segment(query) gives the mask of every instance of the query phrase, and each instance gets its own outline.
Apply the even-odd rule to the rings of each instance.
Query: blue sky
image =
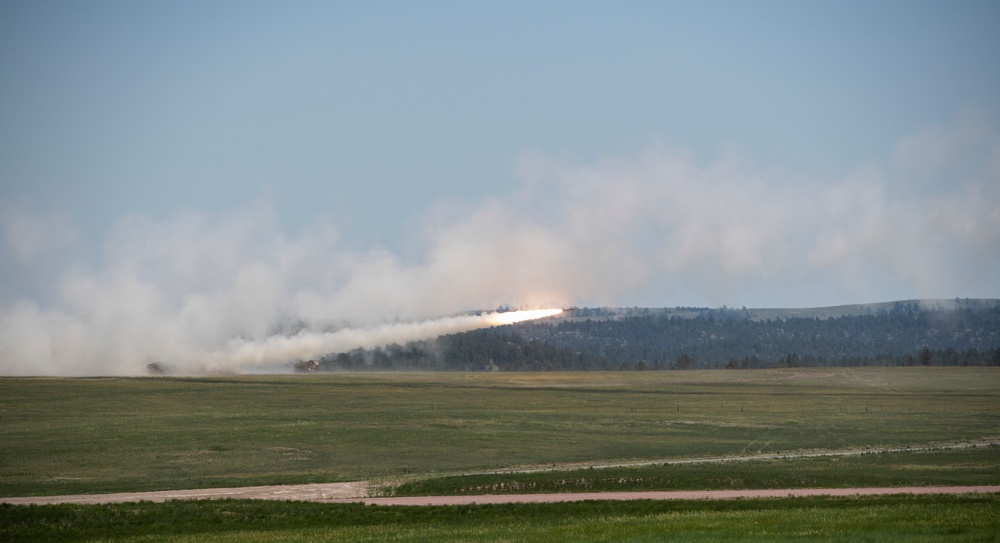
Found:
[[[268,333],[281,319],[375,319],[439,314],[500,304],[814,306],[920,297],[1000,297],[1000,5],[996,2],[501,2],[58,2],[42,0],[0,3],[0,275],[0,305],[9,331],[30,325],[60,330],[37,340],[51,350],[54,335],[149,320],[138,330],[168,336],[162,326],[219,330],[198,341]]]

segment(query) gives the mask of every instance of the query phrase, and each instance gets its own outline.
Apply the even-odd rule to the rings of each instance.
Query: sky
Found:
[[[100,360],[145,360],[176,343],[195,351],[296,330],[431,317],[493,307],[638,306],[810,307],[919,298],[1000,297],[1000,19],[996,1],[421,2],[9,1],[0,4],[0,373],[32,372],[49,360],[92,372]]]

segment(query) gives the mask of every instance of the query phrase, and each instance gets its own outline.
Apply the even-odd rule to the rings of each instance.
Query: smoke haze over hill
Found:
[[[97,262],[79,257],[79,235],[66,217],[43,217],[9,206],[4,212],[5,267],[25,290],[4,292],[0,321],[2,373],[120,373],[150,358],[192,360],[237,338],[263,339],[282,321],[301,320],[315,326],[337,319],[363,324],[396,318],[411,319],[506,303],[527,307],[561,307],[574,304],[627,305],[622,302],[679,300],[743,306],[753,292],[776,293],[774,305],[818,305],[832,292],[852,300],[877,301],[887,291],[941,298],[989,293],[1000,273],[1000,149],[992,139],[977,174],[960,183],[940,184],[931,199],[894,176],[867,169],[832,185],[788,182],[781,174],[755,171],[728,154],[702,166],[679,150],[656,146],[639,155],[582,166],[540,156],[526,156],[519,169],[523,182],[516,191],[478,203],[441,206],[427,214],[414,257],[399,255],[378,246],[359,252],[345,246],[332,219],[320,217],[293,234],[283,231],[266,201],[259,201],[219,218],[191,212],[160,221],[138,215],[122,219],[105,240]],[[903,142],[895,169],[906,169],[900,163],[916,143]],[[944,134],[939,139],[968,137]]]

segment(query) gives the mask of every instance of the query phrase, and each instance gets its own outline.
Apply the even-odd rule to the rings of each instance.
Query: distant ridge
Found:
[[[732,316],[754,320],[767,320],[797,318],[812,318],[825,319],[842,317],[890,314],[894,312],[914,312],[926,310],[984,310],[1000,307],[1000,299],[988,298],[954,298],[952,299],[916,299],[807,308],[739,308],[723,306],[714,308],[708,307],[673,307],[661,308],[621,307],[581,308],[573,313],[553,318],[564,319],[582,320],[598,318],[615,319],[633,316],[652,316],[661,315],[686,318],[693,318],[728,313]]]
[[[451,371],[550,371],[712,369],[752,369],[831,366],[932,366],[1000,366],[1000,299],[917,299],[875,303],[807,308],[581,308],[555,316],[445,336],[432,340],[331,354],[319,360],[319,371],[388,371],[392,370]]]
[[[856,304],[811,308],[757,308],[749,310],[753,319],[796,318],[833,318],[845,316],[857,316],[886,314],[901,310],[951,310],[968,309],[981,310],[1000,306],[1000,299],[959,299],[917,299],[860,304]]]

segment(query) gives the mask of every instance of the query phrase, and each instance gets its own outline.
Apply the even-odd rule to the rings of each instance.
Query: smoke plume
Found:
[[[508,303],[528,308],[576,305],[731,305],[808,306],[912,298],[996,297],[1000,265],[1000,138],[995,126],[974,115],[961,117],[952,125],[926,127],[901,140],[890,157],[861,166],[849,175],[834,180],[757,167],[737,153],[724,153],[705,163],[683,149],[657,143],[638,154],[580,163],[529,152],[519,160],[517,186],[478,202],[445,202],[425,212],[405,256],[378,246],[359,252],[344,241],[335,219],[317,216],[298,230],[288,230],[266,200],[253,201],[236,212],[218,215],[186,211],[161,221],[138,215],[122,218],[106,236],[96,257],[71,217],[9,206],[1,208],[0,274],[0,375],[133,375],[157,360],[208,370],[307,358],[329,351],[394,342],[454,329],[444,321],[423,322],[427,315],[445,315]]]
[[[401,323],[389,323],[363,328],[349,328],[328,332],[303,331],[291,336],[274,335],[261,340],[233,340],[222,351],[211,353],[200,360],[191,361],[186,365],[173,366],[176,370],[191,373],[231,371],[282,363],[291,360],[308,360],[317,358],[325,354],[346,352],[358,348],[372,348],[389,344],[414,341],[494,326],[510,324],[561,314],[562,309],[545,309],[489,313],[477,315],[464,315]]]

